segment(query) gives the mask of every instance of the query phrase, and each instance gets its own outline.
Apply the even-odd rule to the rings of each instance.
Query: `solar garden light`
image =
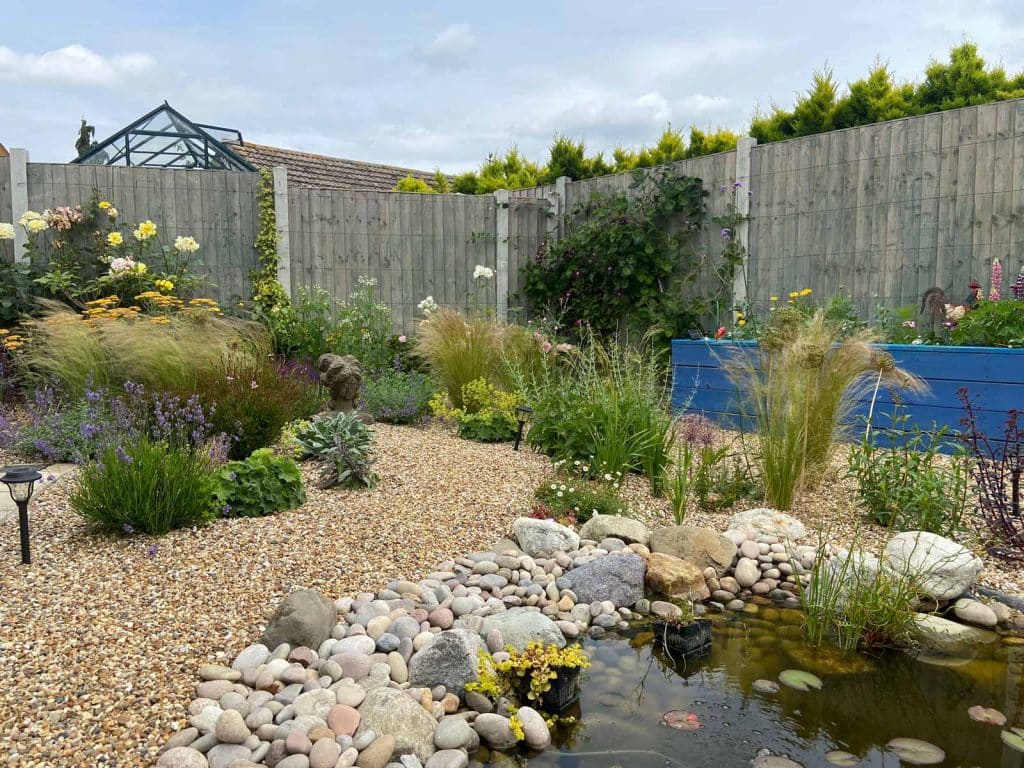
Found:
[[[523,405],[518,405],[515,409],[518,426],[517,433],[514,442],[513,449],[518,452],[522,439],[525,425],[533,415],[534,411],[531,407]]]
[[[30,552],[28,518],[28,504],[33,492],[34,484],[42,478],[37,465],[15,465],[6,467],[1,470],[0,481],[7,485],[12,499],[17,504],[19,515],[21,558],[23,564],[30,564]]]

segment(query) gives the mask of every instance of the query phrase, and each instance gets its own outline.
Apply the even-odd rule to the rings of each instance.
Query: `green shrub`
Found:
[[[329,417],[318,419],[298,428],[295,434],[295,441],[300,446],[302,458],[313,458],[321,462],[323,469],[322,475],[323,487],[372,487],[378,478],[373,469],[374,459],[371,451],[374,432],[355,415],[338,413]]]
[[[518,385],[526,401],[534,410],[528,442],[538,450],[557,459],[572,459],[578,456],[591,457],[590,466],[603,472],[637,472],[646,474],[652,481],[652,490],[659,491],[672,448],[674,434],[667,406],[667,391],[664,383],[667,373],[660,355],[648,349],[636,350],[616,344],[603,345],[592,338],[580,348],[547,360],[538,375],[520,376]]]
[[[162,534],[171,529],[196,525],[209,521],[214,515],[212,500],[215,483],[207,458],[202,452],[152,441],[142,438],[117,447],[111,446],[104,450],[97,460],[81,467],[77,481],[69,496],[70,508],[87,520],[107,530],[131,533]]]
[[[457,426],[460,437],[480,442],[499,442],[513,440],[519,427],[514,410],[521,401],[519,394],[502,391],[490,384],[483,377],[467,383],[462,389],[463,408],[453,408],[445,395],[437,393],[429,404],[435,416],[454,422]]]
[[[1024,300],[1007,299],[1000,301],[983,300],[974,308],[964,314],[951,331],[951,343],[956,345],[1013,347],[1024,347]]]
[[[556,518],[571,517],[578,526],[586,523],[594,514],[613,515],[629,514],[629,510],[619,497],[618,490],[607,485],[592,482],[580,477],[558,477],[555,482],[543,483],[536,489],[534,496]]]
[[[760,342],[758,355],[741,355],[727,362],[727,369],[740,394],[742,410],[756,423],[756,447],[753,458],[765,487],[766,501],[776,509],[790,509],[796,491],[803,486],[813,487],[822,477],[836,441],[845,431],[843,424],[859,396],[883,381],[891,387],[923,388],[921,381],[896,368],[890,356],[871,349],[872,333],[863,330],[838,343],[839,330],[820,309],[808,318],[795,309],[779,308]]]
[[[400,424],[413,424],[421,422],[430,411],[430,401],[436,391],[433,383],[427,375],[413,371],[388,370],[372,375],[363,381],[361,397],[365,408],[378,422]]]
[[[308,418],[320,408],[324,400],[322,389],[305,370],[283,365],[272,359],[266,357],[257,359],[247,358],[224,361],[219,365],[201,373],[195,391],[210,412],[210,420],[217,430],[230,436],[229,458],[242,459],[258,449],[270,446],[278,439],[285,424],[294,420]]]
[[[890,431],[866,438],[852,447],[849,454],[849,475],[856,479],[858,497],[874,523],[898,530],[924,530],[948,537],[957,535],[967,503],[969,472],[963,446],[957,443],[947,443],[948,428],[944,427],[933,434],[922,432],[916,425],[910,431],[905,427],[909,417],[899,409],[890,417]],[[939,451],[944,447],[953,447],[952,456],[943,457]]]
[[[345,302],[336,303],[328,292],[317,286],[299,289],[298,296],[294,303],[270,309],[262,318],[270,330],[276,352],[290,358],[317,360],[324,353],[349,354],[355,356],[368,372],[390,367],[394,354],[391,310],[376,299],[376,279],[363,276],[358,278],[356,288]]]
[[[269,448],[262,448],[255,451],[245,460],[229,462],[217,471],[214,495],[216,506],[222,516],[231,517],[259,517],[298,507],[305,501],[306,497],[299,468],[291,458],[278,456]]]

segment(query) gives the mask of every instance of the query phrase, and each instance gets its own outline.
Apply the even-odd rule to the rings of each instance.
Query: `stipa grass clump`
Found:
[[[823,475],[837,441],[846,436],[848,418],[858,399],[882,383],[895,389],[923,390],[922,381],[895,366],[891,357],[873,349],[874,334],[864,329],[840,341],[840,329],[820,309],[808,318],[794,310],[780,309],[759,345],[758,354],[741,355],[726,362],[726,368],[739,393],[744,414],[751,418],[756,428],[754,458],[765,489],[766,501],[776,509],[790,509],[795,493],[802,487],[814,487]]]

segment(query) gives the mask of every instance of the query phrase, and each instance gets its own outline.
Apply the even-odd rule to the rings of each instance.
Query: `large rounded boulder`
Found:
[[[700,568],[713,567],[720,576],[724,575],[732,565],[737,553],[736,544],[725,536],[713,530],[696,526],[683,525],[657,528],[652,532],[649,546],[652,552],[666,554],[689,562]]]

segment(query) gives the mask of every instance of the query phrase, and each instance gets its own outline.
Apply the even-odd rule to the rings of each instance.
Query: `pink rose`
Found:
[[[406,343],[407,339],[408,338],[404,335],[399,335],[397,340],[401,343]]]

